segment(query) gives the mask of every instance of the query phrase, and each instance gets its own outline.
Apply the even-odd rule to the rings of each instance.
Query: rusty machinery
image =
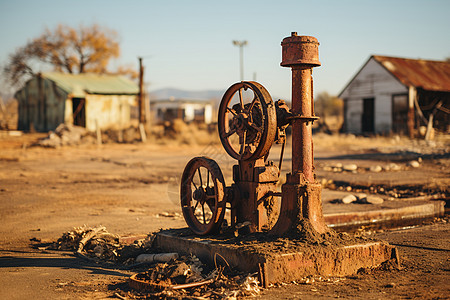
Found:
[[[294,32],[282,41],[282,59],[281,66],[292,68],[292,105],[290,110],[283,100],[273,101],[267,90],[259,83],[252,81],[244,81],[233,84],[225,93],[220,104],[218,118],[218,128],[220,139],[225,150],[233,158],[237,160],[237,164],[233,166],[232,174],[234,183],[230,186],[226,186],[222,172],[215,161],[206,157],[196,157],[189,161],[184,170],[181,183],[181,202],[183,215],[188,225],[195,234],[204,235],[215,233],[221,228],[226,210],[231,209],[231,227],[235,229],[237,225],[246,224],[249,232],[269,231],[269,234],[283,235],[306,219],[318,233],[323,233],[327,231],[322,212],[321,185],[315,181],[313,158],[312,124],[317,118],[314,114],[312,68],[320,65],[318,58],[318,40],[310,36],[299,36]],[[278,192],[277,187],[286,139],[285,131],[289,124],[292,128],[292,171],[286,175],[286,181]],[[279,165],[268,160],[269,151],[274,143],[282,144]]]

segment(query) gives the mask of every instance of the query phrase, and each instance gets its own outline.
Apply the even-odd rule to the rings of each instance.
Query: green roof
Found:
[[[73,95],[75,97],[83,97],[87,94],[121,95],[135,95],[139,93],[139,89],[138,85],[123,76],[115,75],[108,75],[88,73],[78,74],[73,74],[53,72],[42,73],[42,77],[53,81],[61,88],[68,93]]]

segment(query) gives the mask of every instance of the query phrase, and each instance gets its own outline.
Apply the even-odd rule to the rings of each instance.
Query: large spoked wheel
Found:
[[[217,232],[220,227],[223,220],[226,206],[225,191],[225,184],[221,170],[214,160],[204,157],[196,157],[187,163],[182,176],[181,189],[181,201],[182,211],[186,222],[193,232],[199,235],[205,235]]]
[[[269,151],[274,141],[276,133],[276,111],[271,97],[267,90],[259,83],[250,81],[244,81],[232,85],[225,93],[220,104],[218,120],[218,127],[220,139],[227,153],[232,157],[239,160],[255,160],[266,155]]]

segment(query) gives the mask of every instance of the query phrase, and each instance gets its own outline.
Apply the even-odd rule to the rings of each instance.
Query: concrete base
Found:
[[[421,220],[433,219],[435,217],[439,217],[445,214],[445,201],[430,201],[423,203],[404,203],[404,206],[393,208],[387,208],[374,210],[354,212],[350,211],[346,212],[330,213],[325,214],[324,218],[327,225],[332,228],[340,231],[356,229],[362,226],[373,228],[381,228],[385,227],[390,228],[420,224]]]
[[[184,236],[189,229],[181,229],[177,230],[168,230],[159,232],[156,237],[156,246],[165,252],[177,252],[183,254],[194,254],[203,262],[214,266],[215,262],[225,259],[229,265],[243,271],[250,273],[258,272],[260,281],[264,287],[280,282],[289,282],[309,276],[345,276],[354,274],[361,268],[367,268],[376,267],[389,260],[394,258],[398,264],[398,254],[396,248],[384,242],[370,242],[344,246],[330,246],[305,244],[301,249],[295,252],[290,252],[275,250],[271,252],[266,250],[261,253],[244,245],[226,244],[216,240],[191,236]]]

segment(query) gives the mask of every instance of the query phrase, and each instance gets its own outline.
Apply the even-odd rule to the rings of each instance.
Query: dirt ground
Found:
[[[0,141],[0,299],[97,299],[114,298],[115,291],[127,289],[126,280],[133,271],[95,264],[76,257],[71,252],[40,250],[32,247],[33,241],[48,242],[55,241],[66,231],[78,226],[104,226],[111,232],[124,237],[142,237],[161,228],[179,228],[186,227],[179,204],[179,179],[186,163],[194,156],[206,155],[216,160],[223,171],[227,185],[231,185],[231,168],[234,162],[218,144],[192,145],[172,142],[163,143],[105,144],[100,146],[89,144],[52,149],[30,146],[46,134],[27,134],[20,136],[11,136],[3,132]],[[315,136],[316,171],[318,179],[331,189],[340,190],[359,189],[377,194],[387,200],[405,196],[414,197],[440,194],[442,199],[448,199],[450,182],[450,138],[446,136],[437,137],[434,141],[428,142],[397,137],[382,137],[368,138],[349,136],[331,136],[319,134]],[[359,274],[344,278],[313,278],[301,283],[291,283],[264,290],[260,297],[264,299],[314,299],[318,298],[375,299],[383,298],[406,299],[422,298],[429,299],[447,299],[450,294],[450,226],[444,218],[429,225],[380,232],[371,234],[399,247],[403,268],[399,270],[364,270]],[[357,164],[358,172],[340,172],[333,169],[338,164]],[[371,171],[370,167],[383,167],[394,162],[400,169],[395,171]],[[287,151],[283,164],[283,173],[289,171],[291,152]],[[270,158],[278,161],[279,147],[274,147]],[[411,161],[418,161],[420,166],[416,168],[411,165]]]

